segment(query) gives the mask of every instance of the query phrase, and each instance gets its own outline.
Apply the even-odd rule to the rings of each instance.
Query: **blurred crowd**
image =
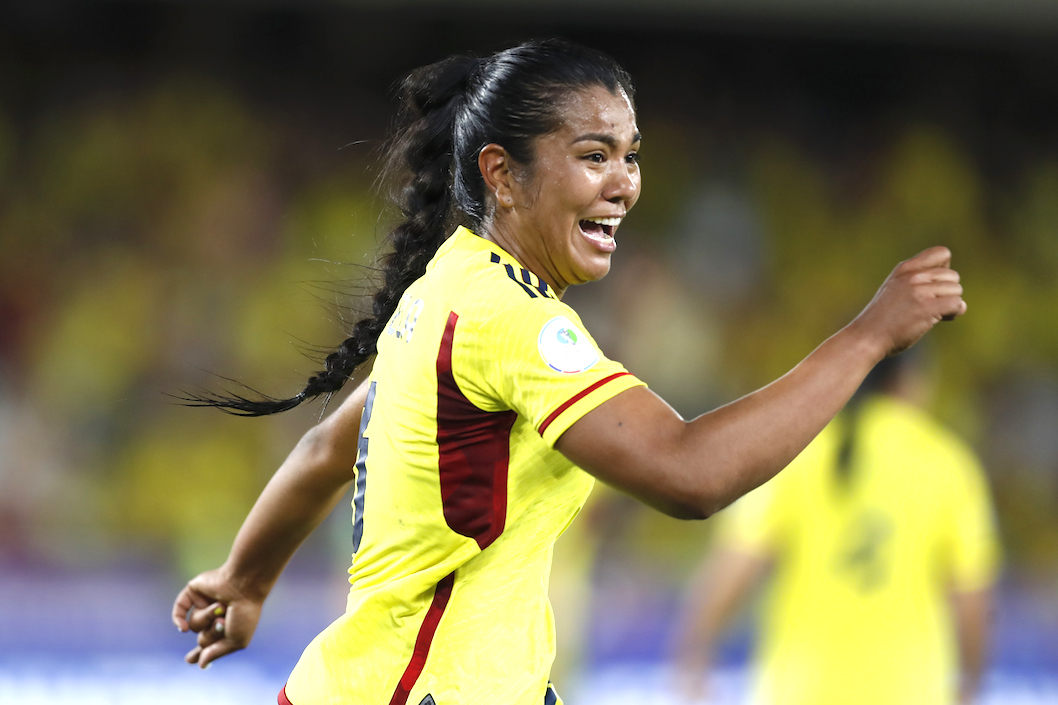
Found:
[[[170,395],[239,385],[217,377],[225,374],[279,393],[313,370],[316,350],[340,340],[346,280],[360,282],[372,263],[361,254],[374,248],[377,213],[359,164],[339,164],[340,171],[297,180],[283,159],[283,127],[258,116],[234,91],[201,81],[179,78],[130,95],[103,97],[40,117],[21,135],[4,121],[4,194],[0,208],[0,487],[0,556],[7,561],[92,567],[115,561],[178,561],[180,571],[216,560],[278,459],[312,417],[245,422],[180,407]]]
[[[178,405],[171,396],[188,391],[252,388],[284,396],[298,387],[355,314],[386,224],[385,206],[372,187],[372,149],[345,143],[382,138],[384,122],[329,142],[233,83],[192,70],[80,94],[75,99],[17,106],[0,95],[0,567],[94,569],[118,565],[152,565],[185,576],[220,562],[242,517],[284,453],[320,412],[319,407],[273,419],[243,420]],[[965,283],[969,314],[932,334],[927,344],[937,383],[932,411],[979,450],[990,476],[1011,577],[1047,592],[1058,584],[1058,256],[1058,126],[1023,128],[1017,116],[1054,95],[1054,83],[1027,81],[1038,90],[979,130],[967,128],[967,115],[980,108],[980,88],[972,73],[939,73],[924,81],[920,98],[942,92],[944,101],[896,101],[883,112],[844,108],[829,97],[846,89],[774,80],[775,95],[736,81],[723,65],[690,66],[665,86],[663,68],[636,57],[628,62],[639,83],[645,183],[643,200],[624,225],[611,277],[568,294],[603,347],[686,415],[704,412],[780,375],[861,308],[896,262],[936,243],[949,246]],[[603,557],[663,570],[674,584],[690,569],[708,525],[689,528],[605,495],[585,524]],[[1033,144],[1004,162],[995,124]],[[349,549],[339,541],[316,548],[319,561],[345,563]],[[689,75],[704,76],[693,100],[687,97]]]

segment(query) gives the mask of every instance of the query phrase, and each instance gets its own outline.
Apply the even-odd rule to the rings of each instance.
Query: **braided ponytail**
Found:
[[[395,134],[387,144],[388,157],[383,170],[383,180],[396,185],[396,197],[403,219],[388,235],[389,251],[381,261],[382,284],[372,297],[371,313],[354,324],[349,336],[324,360],[324,369],[310,377],[304,389],[293,397],[249,399],[239,395],[188,395],[181,400],[190,406],[211,406],[236,415],[261,416],[289,410],[308,400],[337,392],[362,364],[375,353],[378,339],[407,287],[425,273],[426,266],[448,235],[454,216],[452,189],[453,171],[453,133],[471,79],[482,62],[471,57],[455,56],[412,72],[401,84],[400,96],[402,106]]]
[[[401,112],[396,133],[390,143],[382,180],[398,186],[395,198],[404,218],[389,234],[390,251],[381,262],[382,284],[373,296],[371,314],[356,323],[347,339],[325,359],[325,369],[312,376],[302,391],[287,399],[211,395],[183,397],[184,402],[193,406],[212,406],[237,415],[260,416],[288,410],[311,398],[335,393],[376,350],[377,341],[407,287],[425,273],[426,266],[458,220],[473,228],[479,226],[488,211],[486,190],[478,168],[478,154],[489,143],[501,144],[512,160],[528,167],[533,163],[535,140],[559,128],[562,121],[560,107],[568,93],[591,86],[602,86],[631,100],[635,94],[630,76],[612,59],[599,52],[555,39],[518,45],[485,59],[457,55],[412,72],[401,85]]]

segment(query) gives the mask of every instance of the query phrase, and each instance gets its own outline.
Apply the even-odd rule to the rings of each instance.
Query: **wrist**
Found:
[[[832,337],[840,340],[845,348],[858,358],[862,359],[866,365],[868,371],[883,359],[887,357],[892,346],[891,341],[873,331],[858,318],[856,318]]]
[[[275,580],[263,579],[252,571],[240,570],[230,558],[219,569],[222,579],[235,594],[236,598],[259,603],[263,603],[274,585]]]

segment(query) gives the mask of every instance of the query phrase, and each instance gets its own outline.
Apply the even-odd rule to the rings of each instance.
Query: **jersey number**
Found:
[[[888,516],[880,512],[868,512],[858,515],[847,530],[844,545],[839,552],[837,566],[840,574],[849,580],[862,593],[869,593],[882,587],[888,582],[891,565],[888,548],[893,536],[893,524]]]
[[[366,435],[366,430],[371,416],[376,390],[376,381],[371,381],[363,412],[359,430],[358,449],[358,457],[355,464],[356,474],[355,493],[353,503],[354,512],[353,521],[353,533],[352,540],[354,554],[358,551],[363,535],[364,501],[367,478],[368,439]]]

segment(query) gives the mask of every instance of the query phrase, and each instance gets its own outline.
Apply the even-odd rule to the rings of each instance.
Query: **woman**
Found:
[[[413,72],[404,85],[405,124],[393,153],[404,162],[403,221],[395,229],[373,310],[300,394],[288,400],[197,399],[237,413],[270,414],[340,388],[377,351],[369,377],[326,421],[309,431],[271,480],[240,530],[226,564],[191,580],[174,604],[174,623],[200,636],[187,661],[202,666],[249,643],[265,597],[293,552],[355,480],[353,561],[347,612],[309,645],[280,696],[280,703],[538,704],[559,701],[547,682],[555,638],[546,593],[552,543],[578,512],[596,477],[678,518],[703,518],[775,475],[837,413],[877,361],[910,345],[939,320],[965,311],[957,274],[948,268],[949,251],[937,247],[899,265],[864,311],[785,376],[762,390],[688,422],[596,347],[573,311],[559,301],[567,287],[605,276],[621,220],[640,196],[639,136],[631,80],[610,58],[575,45],[550,41],[521,45],[483,60],[455,57]]]

